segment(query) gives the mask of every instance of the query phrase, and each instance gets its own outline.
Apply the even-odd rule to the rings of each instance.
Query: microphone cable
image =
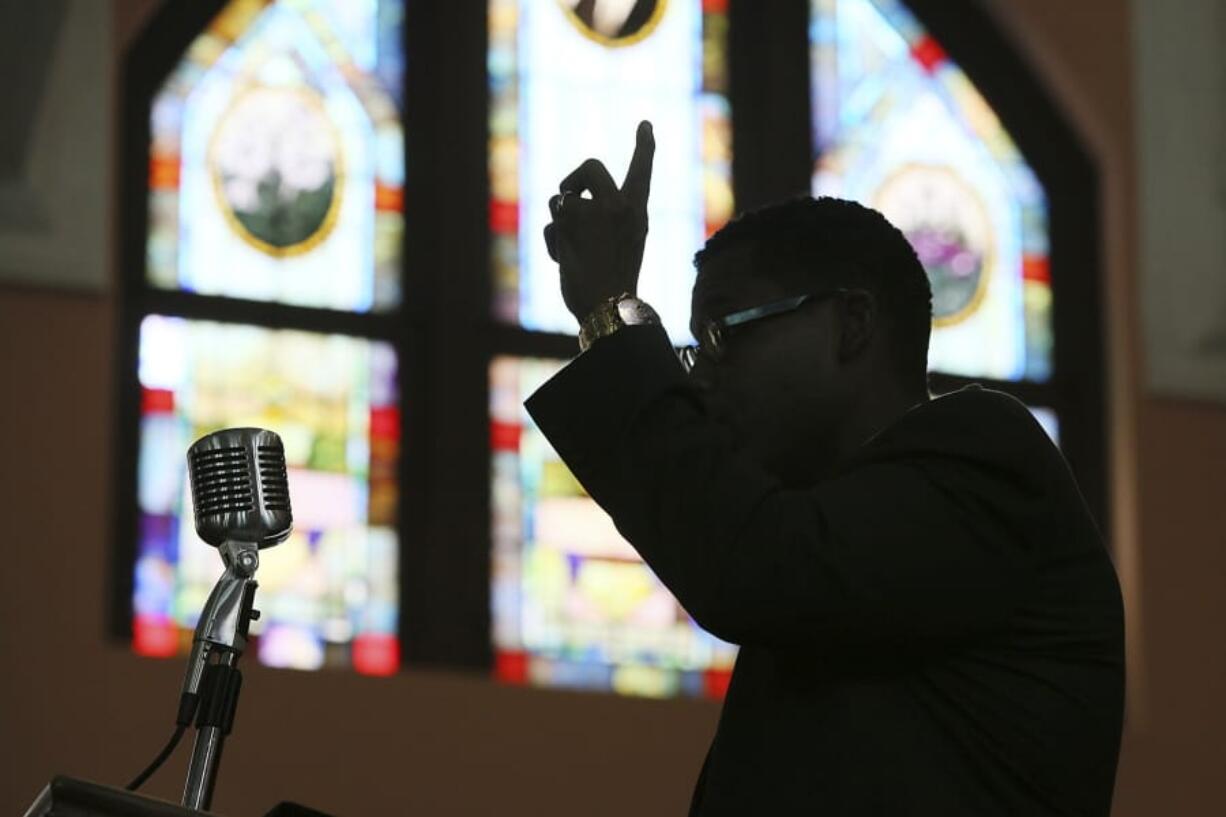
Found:
[[[186,730],[190,726],[196,710],[198,701],[198,695],[186,693],[181,696],[179,710],[176,720],[176,729],[168,742],[150,764],[124,788],[128,791],[135,791],[149,779],[165,762],[176,749]]]
[[[175,750],[186,730],[185,726],[177,726],[174,733],[166,745],[148,767],[129,783],[125,788],[129,791],[135,791],[157,771]]]

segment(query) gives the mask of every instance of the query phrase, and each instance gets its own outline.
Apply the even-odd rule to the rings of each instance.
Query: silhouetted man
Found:
[[[563,181],[545,241],[560,266],[564,299],[580,323],[581,355],[528,400],[529,411],[585,487],[694,618],[710,632],[741,647],[717,732],[695,791],[692,815],[1109,815],[1120,740],[1124,687],[1122,602],[1114,568],[1065,462],[1025,407],[1010,396],[974,386],[931,400],[925,385],[932,298],[925,272],[904,236],[876,211],[833,198],[795,200],[741,216],[711,238],[697,256],[691,327],[700,344],[677,358],[653,311],[634,297],[646,233],[646,208],[655,142],[645,122],[623,187],[592,159]]]

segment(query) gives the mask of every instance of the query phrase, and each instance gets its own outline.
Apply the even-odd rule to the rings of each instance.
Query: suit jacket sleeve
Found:
[[[719,419],[704,394],[688,382],[662,329],[632,326],[596,343],[529,398],[525,406],[575,475],[691,615],[708,631],[735,644],[764,644],[908,642],[915,639],[957,639],[1003,626],[1034,578],[1031,533],[1046,512],[1043,489],[1011,455],[1018,446],[1035,442],[1024,433],[986,433],[955,412],[929,404],[927,422],[900,420],[835,477],[804,489],[787,489],[743,454],[733,430]]]

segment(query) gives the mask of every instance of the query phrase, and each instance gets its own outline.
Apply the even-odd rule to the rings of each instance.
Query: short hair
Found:
[[[907,237],[878,211],[852,201],[835,198],[803,196],[743,213],[711,236],[693,260],[700,274],[708,261],[735,246],[752,245],[755,262],[750,274],[763,277],[799,294],[829,285],[863,289],[875,295],[881,317],[890,325],[896,373],[907,386],[927,389],[927,358],[932,320],[932,294],[928,277]]]

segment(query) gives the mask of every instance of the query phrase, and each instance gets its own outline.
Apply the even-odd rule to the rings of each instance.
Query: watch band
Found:
[[[654,308],[626,291],[606,300],[596,307],[580,324],[579,343],[581,352],[585,352],[598,339],[612,334],[627,325],[660,324],[660,320]]]

